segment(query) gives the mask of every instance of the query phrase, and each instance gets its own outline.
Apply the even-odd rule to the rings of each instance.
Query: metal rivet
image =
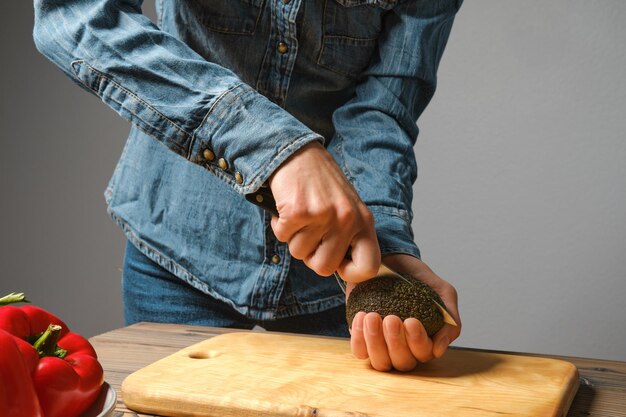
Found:
[[[279,42],[277,48],[278,52],[282,54],[286,53],[288,50],[289,49],[287,44],[283,42]]]
[[[235,172],[235,180],[237,184],[243,184],[243,178],[240,172],[236,171],[238,172]]]
[[[223,170],[229,169],[228,168],[228,164],[224,158],[220,158],[218,161],[218,166]]]
[[[203,154],[204,159],[210,161],[214,160],[215,156],[214,152],[212,150],[208,149],[204,149]]]
[[[280,256],[275,254],[276,255],[273,255],[271,259],[272,263],[276,264],[280,263]]]

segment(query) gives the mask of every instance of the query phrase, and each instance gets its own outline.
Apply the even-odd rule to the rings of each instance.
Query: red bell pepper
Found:
[[[88,341],[77,333],[70,332],[66,324],[57,317],[39,307],[27,305],[19,307],[6,305],[0,308],[0,328],[12,335],[26,365],[31,372],[31,376],[38,400],[45,417],[76,417],[85,411],[97,398],[103,383],[103,370],[97,359],[96,352]],[[22,294],[11,294],[0,299],[0,305],[12,302],[25,301]]]
[[[37,395],[31,377],[31,371],[28,367],[22,355],[21,351],[16,344],[15,337],[4,330],[0,330],[0,416],[5,417],[43,417]]]

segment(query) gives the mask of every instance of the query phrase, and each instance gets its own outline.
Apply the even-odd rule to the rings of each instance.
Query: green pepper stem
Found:
[[[2,306],[16,303],[23,302],[29,303],[30,301],[26,299],[24,293],[11,293],[0,298],[0,306]]]
[[[62,328],[60,325],[50,324],[46,330],[35,342],[33,346],[37,351],[40,358],[47,356],[54,356],[62,359],[67,355],[67,351],[57,346],[57,344]]]

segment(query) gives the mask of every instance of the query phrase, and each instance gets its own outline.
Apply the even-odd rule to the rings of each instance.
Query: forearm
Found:
[[[206,60],[177,38],[162,31],[141,14],[141,1],[123,0],[35,0],[34,38],[37,48],[75,82],[98,97],[122,116],[181,156],[208,169],[241,193],[255,191],[291,153],[308,142],[324,140],[282,109],[241,81],[232,71]]]
[[[329,148],[338,162],[376,218],[376,227],[382,253],[404,253],[419,258],[419,252],[414,243],[411,229],[412,213],[413,185],[417,177],[416,159],[413,148],[418,134],[416,122],[430,101],[435,91],[437,70],[460,2],[453,0],[401,2],[385,18],[377,56],[365,72],[353,98],[334,112],[333,119],[336,133]]]

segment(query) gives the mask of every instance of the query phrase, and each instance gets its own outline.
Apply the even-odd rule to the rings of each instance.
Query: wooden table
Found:
[[[121,400],[120,387],[122,382],[127,375],[153,362],[191,345],[220,334],[242,330],[182,325],[147,323],[140,323],[92,337],[90,340],[97,352],[104,368],[106,381],[117,390],[118,400],[115,417],[147,416],[143,414],[138,414],[127,409]],[[600,417],[626,417],[626,362],[546,355],[534,355],[566,360],[577,366],[580,374],[580,386],[567,417],[595,416]]]

